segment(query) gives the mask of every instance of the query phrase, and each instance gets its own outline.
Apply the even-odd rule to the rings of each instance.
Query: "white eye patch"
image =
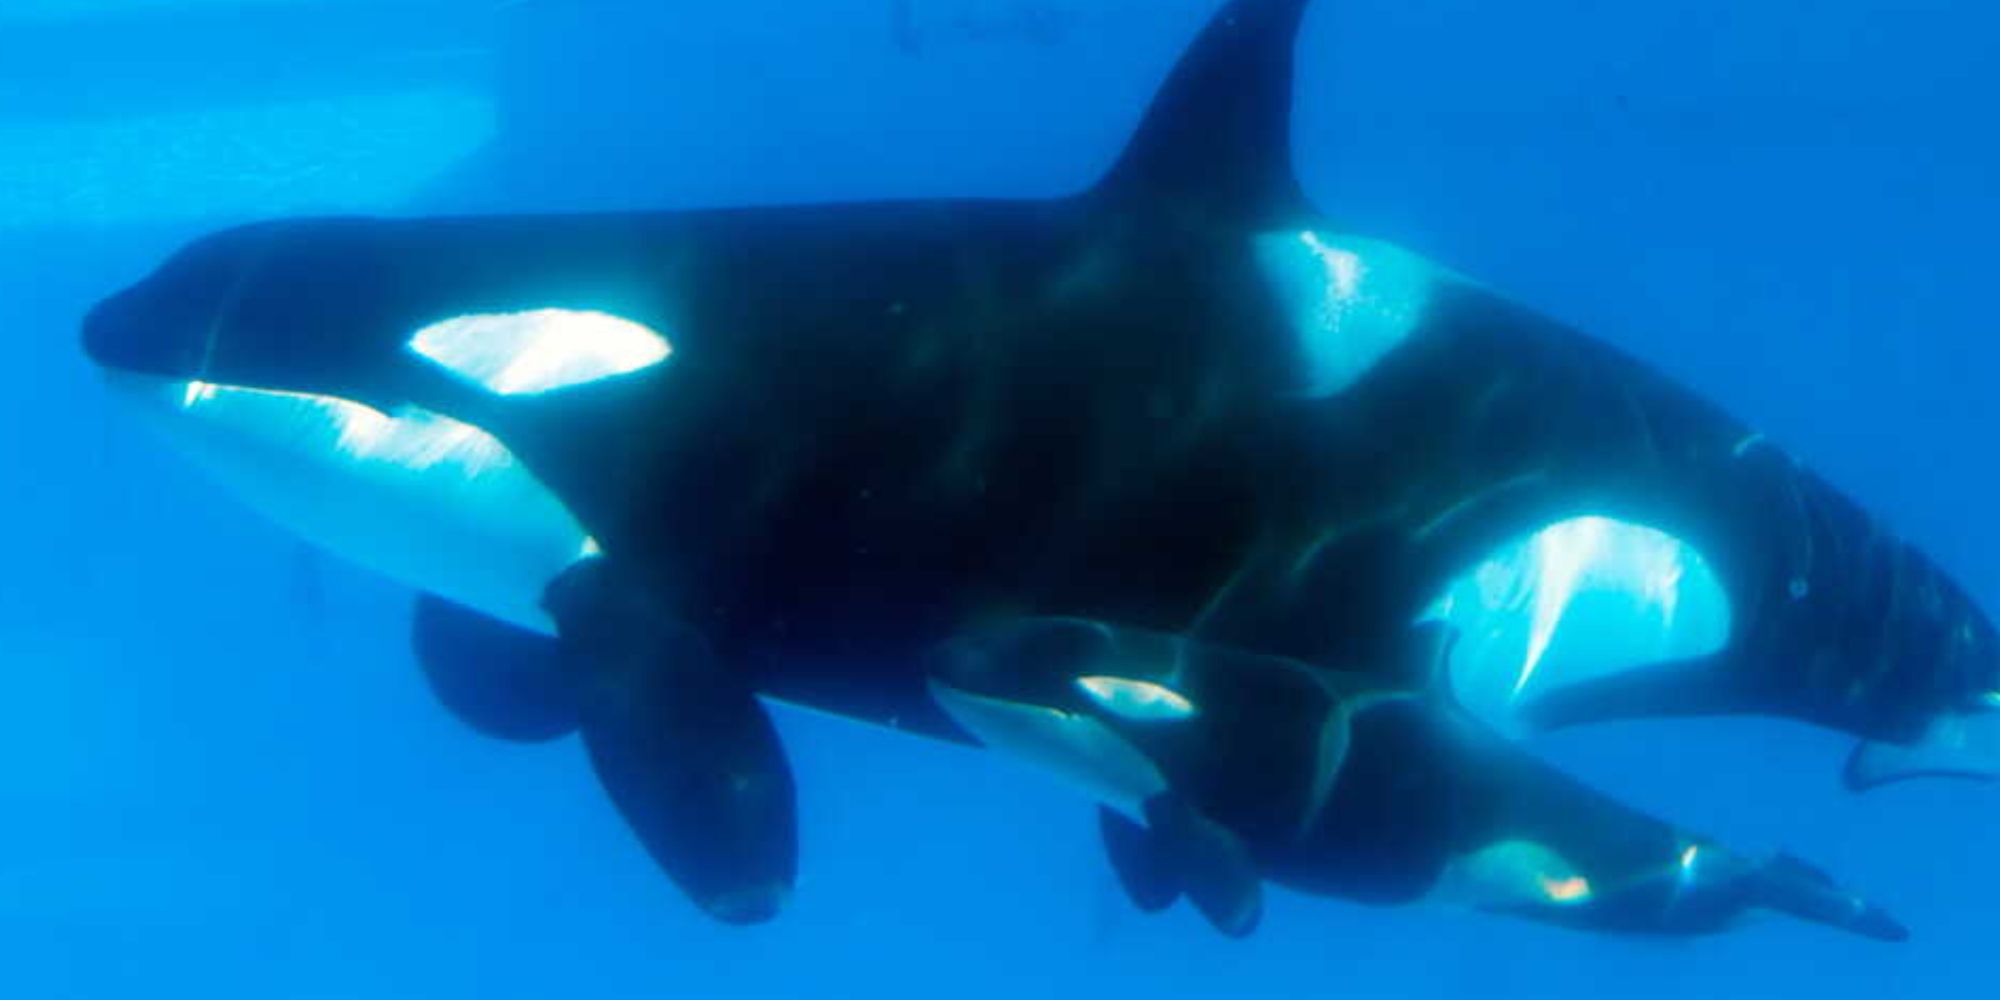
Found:
[[[528,311],[460,316],[427,326],[411,336],[409,350],[498,395],[530,395],[632,373],[662,362],[673,352],[668,339],[645,325],[603,312],[548,308]]]
[[[1128,720],[1144,722],[1184,721],[1198,713],[1197,709],[1189,699],[1173,689],[1151,681],[1103,675],[1077,677],[1075,684],[1103,708]]]

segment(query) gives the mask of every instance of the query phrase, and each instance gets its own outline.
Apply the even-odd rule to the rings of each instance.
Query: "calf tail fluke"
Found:
[[[1839,885],[1823,871],[1788,854],[1779,853],[1752,876],[1752,901],[1755,905],[1880,941],[1900,942],[1909,939],[1908,929],[1880,907],[1855,895]]]

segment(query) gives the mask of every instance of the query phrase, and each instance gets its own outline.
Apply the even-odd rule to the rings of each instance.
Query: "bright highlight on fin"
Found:
[[[644,369],[665,360],[673,350],[666,338],[642,324],[602,312],[547,308],[521,312],[467,315],[439,322],[419,330],[409,341],[410,350],[499,395],[529,395],[587,383]]]

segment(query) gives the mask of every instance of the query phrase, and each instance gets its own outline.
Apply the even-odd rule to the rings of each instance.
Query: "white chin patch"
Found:
[[[389,414],[340,398],[115,374],[110,382],[143,406],[176,445],[262,512],[308,540],[390,577],[524,627],[550,634],[554,628],[538,603],[546,583],[596,546],[565,506],[486,430],[413,406]]]
[[[1715,653],[1727,644],[1731,628],[1731,608],[1725,590],[1701,553],[1678,538],[1644,525],[1589,515],[1554,523],[1500,549],[1453,581],[1422,618],[1450,623],[1459,635],[1448,667],[1454,694],[1467,709],[1505,732],[1520,732],[1515,709],[1543,692],[1638,667]]]
[[[1047,707],[976,695],[934,680],[930,686],[934,701],[956,722],[988,747],[1035,765],[1096,800],[1143,821],[1143,802],[1166,789],[1166,780],[1153,763],[1136,748],[1096,719]]]
[[[1433,264],[1392,245],[1369,239],[1308,231],[1263,234],[1255,238],[1254,249],[1259,265],[1287,316],[1296,343],[1301,381],[1298,392],[1307,397],[1331,397],[1355,385],[1414,331],[1423,318],[1439,271]]]
[[[498,395],[529,395],[580,385],[645,369],[666,360],[672,349],[667,339],[647,326],[602,312],[550,308],[519,312],[466,315],[421,328],[409,341],[409,350]]]

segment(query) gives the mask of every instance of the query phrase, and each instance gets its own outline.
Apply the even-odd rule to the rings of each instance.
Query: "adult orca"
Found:
[[[1846,729],[1871,740],[1851,770],[1858,785],[1924,769],[1989,773],[2000,759],[2000,659],[1992,626],[1943,574],[1775,447],[1634,361],[1390,245],[1334,232],[1304,198],[1288,163],[1293,47],[1306,0],[1236,0],[1225,5],[1164,84],[1123,155],[1089,191],[1045,201],[947,200],[555,217],[285,220],[199,239],[88,316],[83,341],[112,383],[249,501],[305,536],[421,589],[415,644],[442,698],[487,733],[538,740],[579,727],[601,780],[653,857],[709,912],[737,922],[769,918],[792,885],[796,852],[791,775],[758,695],[963,740],[926,691],[926,657],[955,636],[1011,619],[1056,616],[1107,622],[1315,664],[1386,661],[1416,619],[1442,621],[1464,633],[1448,672],[1461,702],[1500,726],[1693,712],[1776,712]]]
[[[1785,855],[1760,861],[1626,808],[1559,772],[1468,714],[1435,685],[1453,636],[1435,624],[1413,629],[1399,663],[1346,671],[1093,621],[1049,618],[1016,621],[951,640],[935,655],[932,684],[941,705],[981,740],[1073,780],[1099,799],[1103,840],[1126,894],[1143,910],[1161,910],[1183,895],[1225,934],[1247,935],[1259,922],[1262,881],[1378,906],[1436,900],[1583,929],[1685,936],[1720,931],[1752,909],[1771,909],[1884,941],[1907,938],[1901,924],[1817,870]]]

